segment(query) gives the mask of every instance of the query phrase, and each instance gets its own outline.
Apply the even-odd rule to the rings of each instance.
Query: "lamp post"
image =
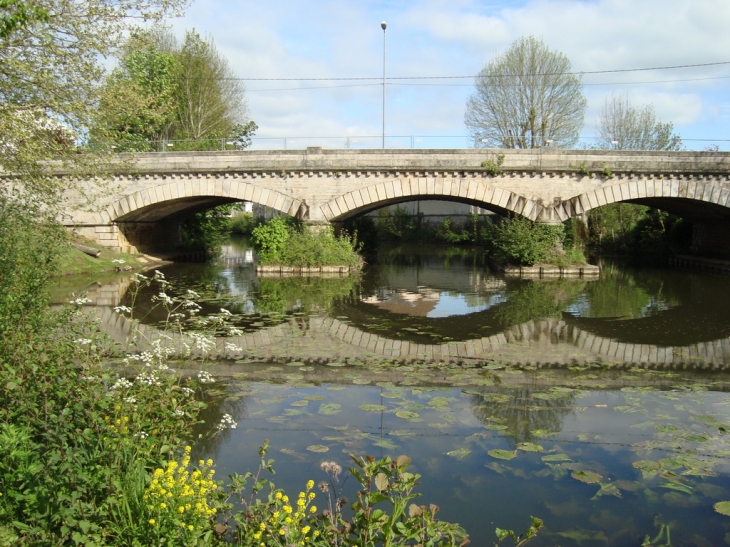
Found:
[[[386,93],[385,88],[385,78],[386,56],[386,31],[387,25],[385,21],[381,21],[381,27],[383,30],[383,79],[382,84],[383,88],[382,109],[382,148],[385,149],[385,97]]]

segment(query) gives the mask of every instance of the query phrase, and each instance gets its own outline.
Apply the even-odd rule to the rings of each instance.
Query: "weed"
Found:
[[[502,173],[502,166],[504,162],[505,158],[505,154],[501,154],[496,157],[496,162],[490,159],[483,161],[481,165],[486,171],[490,176],[496,176]]]

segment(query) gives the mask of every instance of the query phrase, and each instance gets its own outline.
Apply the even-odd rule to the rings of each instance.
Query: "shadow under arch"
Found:
[[[445,178],[434,177],[403,180],[399,179],[375,184],[338,196],[320,207],[323,216],[330,222],[342,222],[390,205],[412,201],[438,200],[459,202],[491,210],[504,215],[510,212],[527,218],[534,221],[538,220],[545,208],[543,204],[480,179],[466,179],[462,181]]]
[[[298,200],[279,192],[258,186],[242,180],[213,178],[209,180],[202,178],[180,182],[167,182],[162,178],[159,185],[128,194],[107,207],[102,216],[108,217],[119,229],[120,233],[130,246],[141,252],[155,252],[171,250],[181,243],[179,224],[184,217],[219,205],[243,201],[248,201],[265,206],[288,215],[301,217],[306,210],[306,205]]]

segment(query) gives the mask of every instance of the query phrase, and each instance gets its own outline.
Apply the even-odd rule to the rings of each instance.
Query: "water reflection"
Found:
[[[248,247],[231,247],[224,256],[242,261],[175,265],[162,270],[180,295],[190,288],[200,294],[202,313],[219,313],[222,307],[232,312],[244,334],[231,342],[240,345],[241,353],[228,355],[237,359],[245,355],[269,359],[293,359],[366,360],[371,359],[463,361],[490,359],[535,364],[597,362],[702,365],[724,365],[730,362],[730,294],[728,277],[665,269],[635,269],[605,261],[600,280],[562,279],[544,280],[507,278],[490,273],[479,250],[460,249],[456,252],[415,251],[411,249],[388,252],[379,264],[368,267],[361,277],[329,278],[258,278],[246,255]],[[108,283],[89,286],[89,296],[101,305],[111,306],[131,301],[129,277],[119,277]],[[158,325],[166,316],[159,310],[150,310],[138,313],[149,326]],[[150,302],[160,289],[152,286],[137,297],[137,302]],[[108,312],[108,329],[119,322]]]

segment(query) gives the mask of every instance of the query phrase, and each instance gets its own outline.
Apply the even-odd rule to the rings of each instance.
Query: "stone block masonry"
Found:
[[[69,210],[66,223],[103,246],[131,252],[169,251],[179,238],[178,221],[189,213],[225,203],[249,200],[314,224],[337,223],[386,206],[415,200],[442,200],[455,201],[504,214],[513,213],[541,223],[556,224],[600,206],[617,202],[641,203],[678,214],[691,221],[702,221],[709,226],[730,224],[730,154],[715,152],[582,151],[550,149],[522,150],[330,150],[311,148],[301,151],[231,151],[141,154],[131,157],[121,154],[119,161],[108,166],[113,177],[93,212],[75,208],[84,202],[82,193],[67,191]],[[505,157],[498,173],[491,172],[481,164],[499,157]]]

